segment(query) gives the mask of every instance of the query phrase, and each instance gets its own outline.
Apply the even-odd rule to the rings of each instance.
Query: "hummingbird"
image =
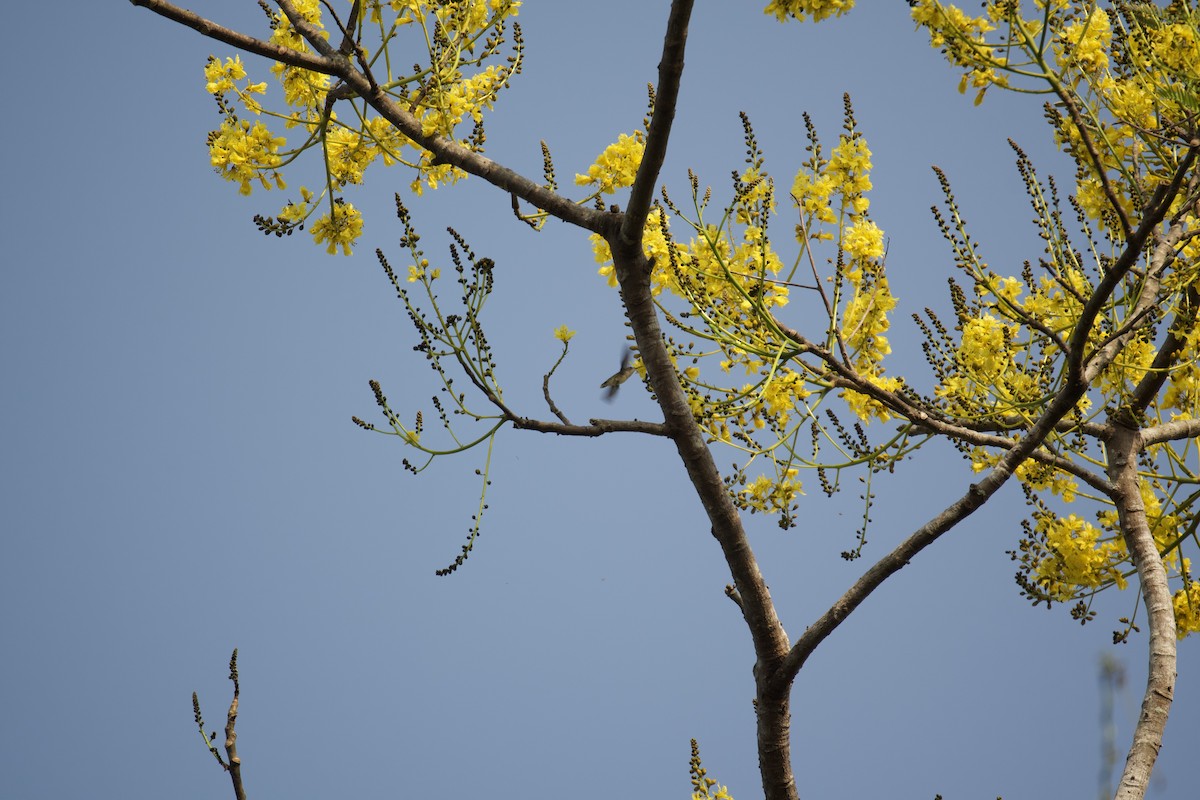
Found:
[[[631,350],[627,347],[623,353],[619,370],[604,381],[600,386],[607,390],[603,398],[610,403],[615,397],[620,387],[636,370],[631,361]]]

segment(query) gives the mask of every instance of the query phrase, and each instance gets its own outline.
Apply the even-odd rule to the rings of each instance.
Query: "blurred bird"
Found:
[[[630,349],[626,348],[622,356],[620,369],[604,381],[600,386],[608,391],[604,394],[604,399],[609,402],[613,400],[620,387],[636,370],[632,363],[631,353]]]

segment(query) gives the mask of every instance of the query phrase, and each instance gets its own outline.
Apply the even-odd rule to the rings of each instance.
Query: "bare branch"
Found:
[[[237,800],[247,800],[241,773],[241,760],[238,755],[236,745],[237,735],[235,730],[238,713],[240,693],[240,684],[238,672],[237,659],[238,652],[236,647],[232,653],[229,665],[230,672],[229,679],[234,683],[234,693],[227,715],[225,730],[226,736],[225,747],[228,758],[229,772]]]
[[[549,387],[550,373],[543,376],[543,394],[550,410],[564,425],[571,425],[570,420],[562,413],[553,400],[551,396]]]
[[[1148,446],[1169,441],[1176,441],[1189,438],[1200,438],[1200,419],[1178,419],[1170,422],[1144,429],[1141,436],[1144,445]]]
[[[291,65],[327,74],[333,74],[331,60],[309,53],[303,53],[246,35],[215,23],[192,12],[162,0],[130,0],[132,5],[146,8],[168,19],[178,22],[208,38],[223,42],[239,49]]]
[[[514,428],[570,436],[594,437],[617,432],[631,432],[666,437],[670,436],[665,424],[635,420],[616,420],[594,419],[589,420],[590,425],[566,424],[513,416],[511,420]]]
[[[684,62],[684,54],[693,0],[673,0],[669,16],[659,68],[659,78],[653,112],[642,159],[634,181],[619,235],[624,242],[640,244],[651,201],[665,155],[675,113]]]
[[[919,528],[869,569],[820,617],[799,637],[773,680],[789,685],[817,646],[830,634],[884,581],[909,563],[912,558],[980,507],[1005,484],[1020,463],[1038,447],[1053,427],[1051,411],[1058,418],[1066,414],[1083,393],[1079,391],[1074,393],[1062,392],[1028,435],[1002,456],[1000,462],[978,483],[971,484],[965,494],[928,522]]]
[[[234,693],[226,718],[224,747],[229,761],[223,758],[214,743],[216,739],[215,731],[210,734],[206,732],[198,695],[193,691],[192,700],[195,720],[201,736],[206,743],[210,752],[222,768],[230,775],[235,794],[236,800],[247,800],[241,773],[241,760],[237,753],[236,743],[237,735],[235,730],[238,711],[240,691],[237,663],[238,649],[234,648],[229,664],[230,672],[229,677],[234,685]]]

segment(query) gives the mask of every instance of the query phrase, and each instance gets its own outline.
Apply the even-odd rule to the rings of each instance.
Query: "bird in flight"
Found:
[[[636,370],[632,363],[631,350],[627,347],[623,353],[619,370],[604,381],[600,386],[608,391],[603,395],[605,400],[611,402],[615,397],[620,387]]]

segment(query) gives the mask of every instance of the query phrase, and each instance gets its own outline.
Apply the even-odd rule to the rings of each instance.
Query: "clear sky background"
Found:
[[[350,197],[368,222],[354,257],[329,257],[304,234],[282,241],[257,233],[250,216],[275,212],[290,194],[258,191],[248,199],[212,174],[203,140],[218,119],[200,73],[207,55],[232,51],[125,2],[10,3],[3,62],[12,106],[3,132],[2,423],[0,430],[0,628],[5,654],[0,676],[0,796],[18,800],[223,798],[230,788],[194,729],[189,694],[199,690],[209,727],[220,728],[229,699],[228,652],[241,648],[240,748],[250,797],[687,797],[688,738],[699,738],[706,768],[741,800],[761,796],[754,743],[752,649],[737,610],[721,592],[729,575],[674,453],[665,442],[623,434],[586,442],[506,430],[497,442],[485,532],[468,564],[448,580],[433,575],[458,552],[477,502],[481,451],[445,460],[415,479],[401,468],[402,443],[356,429],[349,416],[378,419],[367,380],[376,377],[404,417],[428,405],[435,384],[414,352],[411,327],[371,252],[379,246],[402,262],[390,198],[411,176],[378,170]],[[793,737],[797,782],[804,798],[1095,798],[1100,770],[1099,659],[1108,652],[1128,669],[1128,687],[1116,706],[1122,760],[1144,680],[1146,635],[1114,648],[1109,633],[1133,609],[1134,591],[1102,597],[1091,626],[1027,605],[1012,581],[1022,499],[1012,486],[884,586],[810,658],[794,689]],[[951,261],[927,209],[941,198],[930,164],[945,169],[990,264],[1010,275],[1041,252],[1006,136],[1069,186],[1072,168],[1050,145],[1037,99],[993,93],[979,109],[955,91],[958,78],[913,28],[900,0],[864,0],[846,19],[779,26],[756,2],[697,2],[673,144],[662,178],[682,198],[690,165],[727,200],[729,173],[743,164],[739,109],[750,113],[773,173],[784,187],[805,155],[801,111],[810,111],[827,146],[835,144],[848,91],[876,161],[871,213],[889,235],[896,373],[927,376],[910,312],[945,305]],[[508,398],[521,413],[545,417],[540,378],[556,357],[555,325],[579,331],[553,388],[567,415],[656,418],[656,408],[634,381],[607,407],[596,385],[615,368],[625,332],[616,294],[603,286],[584,236],[554,221],[539,235],[514,220],[504,194],[475,179],[410,204],[429,256],[444,263],[447,224],[496,261],[497,287],[485,320]],[[668,2],[526,2],[520,17],[527,44],[526,70],[488,120],[489,156],[537,178],[542,138],[551,145],[564,187],[615,136],[641,125],[647,81],[654,81]],[[783,534],[770,519],[749,519],[750,533],[788,631],[803,631],[865,567],[841,561],[862,514],[856,491],[827,500],[809,475],[800,528]],[[933,447],[878,484],[868,563],[960,494],[972,478],[950,449]],[[1152,797],[1196,798],[1195,742],[1200,740],[1200,641],[1180,647],[1180,681]],[[198,1],[192,8],[229,25],[265,31],[254,2]],[[312,158],[289,181],[316,184]],[[822,322],[797,314],[794,325],[815,332]],[[249,57],[248,68],[267,78],[268,63]]]

